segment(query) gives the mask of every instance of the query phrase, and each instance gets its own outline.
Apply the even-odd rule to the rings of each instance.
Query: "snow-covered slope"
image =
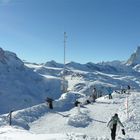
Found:
[[[140,93],[131,91],[131,94],[121,94],[113,93],[113,99],[109,100],[107,95],[96,100],[96,102],[92,104],[85,105],[80,108],[80,113],[76,107],[71,106],[71,104],[66,105],[70,107],[67,110],[65,107],[66,103],[71,103],[75,93],[73,94],[63,94],[60,99],[56,100],[54,104],[54,110],[49,110],[46,104],[42,104],[26,109],[19,111],[13,112],[13,121],[12,123],[17,125],[17,127],[8,127],[6,120],[6,115],[0,116],[0,124],[3,125],[0,130],[1,135],[0,136],[1,140],[8,138],[11,140],[15,140],[21,136],[21,140],[24,139],[37,139],[44,140],[47,136],[47,140],[51,139],[58,140],[110,140],[110,131],[107,126],[107,122],[109,121],[111,117],[114,113],[118,113],[121,121],[123,123],[126,134],[124,137],[121,132],[121,127],[118,126],[117,133],[117,140],[140,140],[140,120],[139,116],[140,110],[140,101],[139,103],[140,97]],[[128,99],[128,112],[126,106],[126,99]],[[19,127],[25,128],[30,130],[26,131]]]
[[[108,62],[104,62],[96,64],[90,62],[86,64],[80,64],[75,62],[71,62],[66,65],[65,73],[63,70],[63,64],[57,64],[54,60],[44,64],[28,63],[24,61],[24,63],[13,53],[0,49],[0,113],[3,115],[0,115],[0,139],[3,140],[7,139],[10,140],[29,140],[33,139],[36,140],[75,140],[110,140],[110,131],[107,127],[107,123],[113,114],[117,112],[119,115],[121,120],[125,127],[126,136],[121,135],[121,128],[117,128],[117,140],[140,140],[140,116],[139,118],[140,110],[140,93],[138,92],[140,89],[140,82],[139,63],[136,67],[128,66],[123,62],[118,61]],[[96,87],[100,95],[108,94],[108,88],[111,87],[115,90],[120,90],[121,86],[125,89],[129,84],[132,88],[131,94],[119,94],[114,92],[112,101],[108,99],[108,95],[97,99],[95,103],[85,105],[86,101],[89,97],[86,95],[92,95],[94,87]],[[61,81],[63,72],[65,74],[65,78],[68,82],[68,92],[61,94]],[[50,110],[44,100],[48,96],[54,98],[53,104],[55,109]],[[2,114],[10,111],[11,110],[15,110],[12,114],[12,127],[8,127],[9,121],[8,114]],[[74,105],[75,100],[77,99],[82,102],[80,113]],[[127,105],[128,109],[127,111],[126,105]],[[135,93],[134,89],[137,90]]]
[[[63,72],[63,68],[58,67],[57,69],[56,65],[60,66],[60,64],[56,64],[56,61],[55,63],[55,67],[51,67],[54,65],[54,61],[52,61],[52,65],[50,64],[51,62],[49,62],[49,67],[45,65],[33,65],[25,64],[29,67],[32,68],[36,72],[42,75],[51,76],[56,77],[62,79],[62,73],[65,73],[65,78],[68,82],[68,90],[70,91],[81,92],[88,95],[92,94],[93,88],[96,87],[101,94],[107,94],[107,88],[111,86],[113,90],[117,90],[123,87],[123,88],[127,88],[127,85],[131,85],[131,87],[136,89],[140,89],[140,75],[139,71],[132,67],[128,66],[123,62],[118,61],[108,62],[104,62],[95,64],[90,62],[86,64],[82,64],[74,62],[69,62],[71,63],[66,64],[65,72]]]
[[[25,108],[33,105],[38,104],[45,101],[46,96],[49,96],[55,98],[53,99],[59,98],[61,93],[60,88],[60,83],[61,83],[59,78],[47,78],[38,74],[31,69],[25,66],[23,62],[13,53],[8,51],[4,51],[3,49],[0,49],[0,114],[8,112],[11,110],[15,110]]]
[[[63,64],[58,63],[54,61],[47,62],[43,64],[30,63],[21,61],[14,53],[0,49],[0,89],[0,114],[8,112],[12,109],[16,110],[31,106],[39,103],[44,102],[44,100],[47,96],[51,97],[55,99],[60,97],[61,92],[61,88],[63,69]],[[95,86],[101,94],[107,94],[107,88],[111,86],[115,90],[120,89],[122,85],[125,89],[129,83],[133,89],[140,89],[140,82],[139,63],[136,67],[125,66],[124,62],[116,61],[111,62],[104,62],[95,64],[91,62],[84,64],[73,62],[66,64],[65,75],[68,82],[68,91],[80,92],[89,96],[92,92]]]

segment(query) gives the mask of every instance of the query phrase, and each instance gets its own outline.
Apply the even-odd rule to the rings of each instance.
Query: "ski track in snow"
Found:
[[[87,135],[92,136],[98,137],[100,133],[101,136],[110,136],[110,131],[107,127],[107,123],[110,118],[110,117],[112,114],[112,110],[115,110],[113,109],[117,110],[118,107],[115,105],[110,105],[111,106],[112,107],[108,107],[109,105],[106,105],[105,107],[103,103],[94,103],[96,104],[85,106],[88,108],[84,109],[81,109],[81,112],[85,113],[92,118],[92,122],[86,127],[80,128],[82,127],[75,127],[67,125],[68,119],[68,118],[52,112],[53,113],[49,113],[38,120],[36,122],[32,123],[30,127],[31,127],[30,131],[32,132],[39,133],[65,133],[69,132],[74,133],[83,133]],[[71,112],[64,112],[64,114],[70,113],[71,115],[71,116],[77,113],[77,108],[75,108],[70,111]],[[109,110],[108,111],[106,114],[105,110]],[[91,110],[90,112],[87,110]],[[103,108],[106,107],[106,109]],[[117,111],[113,112],[115,113]],[[103,130],[105,131],[100,131]],[[98,109],[98,113],[97,111]],[[99,111],[100,109],[100,113]]]
[[[120,103],[123,105],[125,101],[125,99],[124,97],[120,98],[115,97],[115,99],[114,100],[110,100],[102,98],[95,103],[91,104],[85,106],[85,108],[81,108],[81,112],[88,115],[92,120],[90,124],[89,122],[89,125],[85,127],[73,127],[72,125],[68,125],[68,121],[69,117],[64,117],[55,112],[52,111],[39,119],[30,125],[31,129],[29,130],[38,134],[43,133],[69,133],[82,133],[86,135],[87,136],[93,137],[100,139],[102,139],[103,138],[98,138],[100,136],[104,137],[103,139],[107,139],[110,138],[110,131],[108,127],[107,129],[107,123],[112,115],[117,112],[119,111]],[[69,113],[71,114],[70,117],[74,115],[78,114],[77,108],[76,107],[74,108],[68,112],[63,112],[63,114],[67,114]],[[122,136],[123,138],[122,134],[120,134],[120,130],[119,128],[117,133]]]
[[[132,94],[128,96],[129,106],[129,119],[127,119],[126,111],[125,107],[125,103],[127,95],[125,95],[113,94],[113,100],[109,100],[107,96],[99,98],[96,102],[92,104],[86,105],[85,106],[80,108],[80,113],[78,112],[77,107],[72,108],[70,111],[63,111],[59,112],[56,110],[48,110],[47,113],[35,121],[29,124],[30,128],[30,130],[29,131],[22,129],[18,127],[13,127],[5,126],[1,127],[0,132],[0,140],[55,140],[110,140],[110,131],[108,127],[107,129],[107,123],[110,119],[112,115],[117,112],[119,115],[121,120],[125,126],[126,132],[126,136],[121,135],[121,128],[118,127],[117,136],[116,140],[140,140],[140,137],[139,130],[136,131],[136,128],[139,128],[140,124],[140,119],[138,114],[140,113],[139,107],[140,94],[138,93],[132,93]],[[29,112],[28,115],[30,115]],[[35,111],[35,106],[34,109]],[[46,110],[41,110],[44,111]]]

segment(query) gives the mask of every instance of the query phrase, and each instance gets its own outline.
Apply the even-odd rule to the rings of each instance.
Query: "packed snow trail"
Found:
[[[111,117],[114,113],[118,112],[118,103],[113,100],[104,99],[103,101],[102,97],[100,100],[95,103],[84,106],[86,107],[81,108],[81,111],[82,113],[87,115],[93,121],[90,121],[89,126],[88,124],[85,128],[81,123],[81,128],[78,123],[77,128],[76,125],[76,121],[74,122],[73,120],[73,125],[68,125],[68,124],[70,117],[76,116],[76,114],[78,118],[78,114],[77,107],[74,108],[69,111],[64,112],[60,112],[58,113],[52,110],[44,116],[42,117],[38,120],[34,122],[30,125],[30,131],[33,132],[40,134],[43,133],[68,133],[66,132],[73,133],[83,133],[89,136],[100,137],[98,136],[110,137],[110,131],[107,127],[107,123]],[[62,117],[64,116],[59,114],[72,114],[68,117]],[[115,103],[112,103],[113,102]],[[104,131],[101,131],[102,130]]]
[[[2,127],[0,130],[0,140],[110,140],[110,139],[103,137],[91,137],[84,134],[78,133],[69,133],[61,134],[63,133],[51,134],[38,134],[30,133],[27,131],[23,130],[19,128],[9,127],[10,126],[6,127]],[[128,138],[124,139],[120,137],[117,139],[115,140],[140,140],[138,139]]]
[[[45,104],[40,104],[42,105],[31,107],[33,108],[23,110],[15,112],[15,118],[20,122],[14,127],[10,127],[3,124],[0,129],[0,140],[32,140],[30,139],[37,140],[93,140],[110,140],[110,131],[108,127],[107,128],[107,123],[110,119],[112,115],[117,112],[119,115],[120,119],[125,126],[126,134],[124,137],[121,133],[121,130],[118,126],[116,140],[140,140],[140,116],[139,118],[140,110],[140,93],[136,92],[128,96],[129,108],[129,118],[127,118],[126,110],[125,105],[127,95],[123,94],[124,95],[113,94],[113,99],[111,100],[108,99],[108,96],[99,98],[96,103],[85,105],[81,108],[79,114],[77,107],[75,107],[69,111],[63,111],[67,108],[63,107],[60,113],[60,109],[56,108],[52,110],[47,109]],[[23,126],[26,125],[26,120],[30,121],[30,131],[25,130]],[[59,101],[57,105],[59,104],[64,105]],[[44,116],[40,118],[38,117],[44,115]],[[68,95],[67,98],[71,98]],[[33,120],[37,120],[34,123]]]

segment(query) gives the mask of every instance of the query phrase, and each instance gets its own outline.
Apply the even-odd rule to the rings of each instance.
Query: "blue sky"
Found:
[[[63,33],[67,31],[67,36],[66,61],[74,61],[82,63],[91,62],[97,63],[102,61],[123,60],[127,60],[130,56],[136,49],[140,42],[140,0],[0,0],[0,45],[3,49],[15,52],[19,58],[32,62],[40,63],[52,60],[63,63]]]

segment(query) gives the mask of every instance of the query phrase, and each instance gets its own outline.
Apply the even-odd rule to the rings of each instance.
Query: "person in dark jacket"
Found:
[[[46,101],[50,109],[53,109],[53,99],[48,97],[47,96]]]
[[[119,124],[122,128],[122,134],[125,135],[124,127],[119,118],[117,113],[114,114],[114,115],[108,123],[107,125],[111,130],[111,139],[114,140],[115,140],[116,134],[117,124]]]
[[[77,108],[78,104],[81,104],[81,101],[80,103],[77,99],[74,104]]]
[[[130,94],[130,90],[131,88],[129,84],[127,87],[128,94]]]
[[[94,102],[98,97],[98,92],[96,88],[94,86],[92,97]]]
[[[112,91],[111,87],[109,87],[108,90],[109,99],[112,99],[112,95],[113,89]]]

